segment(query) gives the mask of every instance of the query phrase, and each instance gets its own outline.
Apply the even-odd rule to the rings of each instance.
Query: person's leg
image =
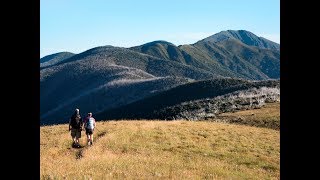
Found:
[[[77,131],[76,142],[79,147],[80,143],[79,145],[79,140],[81,137],[81,131],[77,130],[79,131]]]
[[[87,142],[89,146],[90,144],[90,136],[91,135],[87,134]]]
[[[76,135],[74,130],[72,128],[71,132],[71,136],[73,141],[73,145],[75,145],[76,141]]]
[[[85,131],[87,139],[87,143],[89,146],[89,142],[88,144],[89,141],[89,138],[88,129],[85,129]]]
[[[78,137],[77,131],[75,131],[75,138],[74,139],[75,145],[77,145]]]
[[[93,144],[91,142],[91,135],[92,133],[90,129],[88,129],[88,145],[89,145]]]
[[[91,145],[91,134],[89,134],[88,137],[88,144]]]

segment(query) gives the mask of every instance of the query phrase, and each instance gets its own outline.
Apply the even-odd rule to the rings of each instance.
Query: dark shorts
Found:
[[[77,129],[71,129],[71,134],[72,138],[76,138],[74,137],[78,138],[81,138],[81,130]]]
[[[92,135],[94,130],[92,129],[86,129],[86,135]]]

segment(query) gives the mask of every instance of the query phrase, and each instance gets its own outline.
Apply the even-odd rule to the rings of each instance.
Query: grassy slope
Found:
[[[280,102],[276,102],[278,103],[267,103],[264,107],[260,109],[256,109],[241,111],[236,112],[232,113],[223,113],[217,116],[217,118],[211,120],[216,121],[224,121],[224,122],[240,124],[253,126],[271,128],[276,130],[280,130]]]
[[[40,171],[41,179],[65,178],[86,179],[90,178],[97,179],[105,178],[110,179],[136,178],[143,179],[204,179],[208,178],[223,179],[280,179],[280,134],[277,130],[239,125],[202,121],[198,122],[188,121],[110,121],[106,122],[98,122],[97,127],[99,131],[95,132],[95,146],[78,149],[71,148],[71,138],[66,125],[46,126],[41,127],[40,158]],[[85,135],[81,139],[81,144],[85,145]]]

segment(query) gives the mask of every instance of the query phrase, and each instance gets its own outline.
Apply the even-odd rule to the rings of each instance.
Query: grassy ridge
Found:
[[[189,179],[280,179],[280,134],[277,130],[240,125],[203,121],[198,122],[190,121],[108,121],[106,122],[98,122],[94,145],[90,147],[85,147],[85,135],[81,139],[81,143],[84,147],[80,149],[71,149],[71,138],[66,125],[46,126],[41,127],[40,156],[40,173],[41,179],[87,179],[91,178],[96,179]]]

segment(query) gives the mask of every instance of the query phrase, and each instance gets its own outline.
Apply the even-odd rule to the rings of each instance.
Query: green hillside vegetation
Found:
[[[280,77],[280,55],[279,44],[275,43],[263,38],[259,37],[248,31],[238,30],[240,31],[223,31],[192,44],[177,46],[169,42],[163,41],[155,41],[138,46],[132,47],[129,49],[163,59],[179,62],[185,64],[226,77],[233,77],[258,80],[269,79],[276,79]]]
[[[222,75],[220,76],[235,77],[243,77],[236,74],[225,68],[215,61],[210,58],[210,54],[204,54],[200,49],[195,49],[190,45],[184,45],[178,47],[171,43],[164,41],[152,41],[154,42],[147,43],[140,46],[136,46],[129,49],[146,54],[163,59],[177,62],[204,70],[204,71],[208,71],[212,73]],[[191,49],[182,49],[186,46],[191,47]]]
[[[226,40],[230,39],[234,39],[238,40],[247,45],[252,46],[258,47],[262,49],[273,49],[278,50],[280,49],[280,45],[276,43],[262,37],[259,37],[252,33],[248,31],[244,30],[229,30],[225,31],[222,31],[199,41],[209,42],[208,41],[217,43]]]
[[[227,50],[227,51],[237,55],[238,58],[246,64],[245,67],[249,67],[251,65],[254,70],[255,68],[256,73],[261,72],[268,76],[269,78],[273,78],[276,79],[280,77],[280,52],[279,50],[271,49],[261,49],[254,46],[249,46],[244,44],[237,40],[227,40],[220,43],[218,44],[223,47]]]

